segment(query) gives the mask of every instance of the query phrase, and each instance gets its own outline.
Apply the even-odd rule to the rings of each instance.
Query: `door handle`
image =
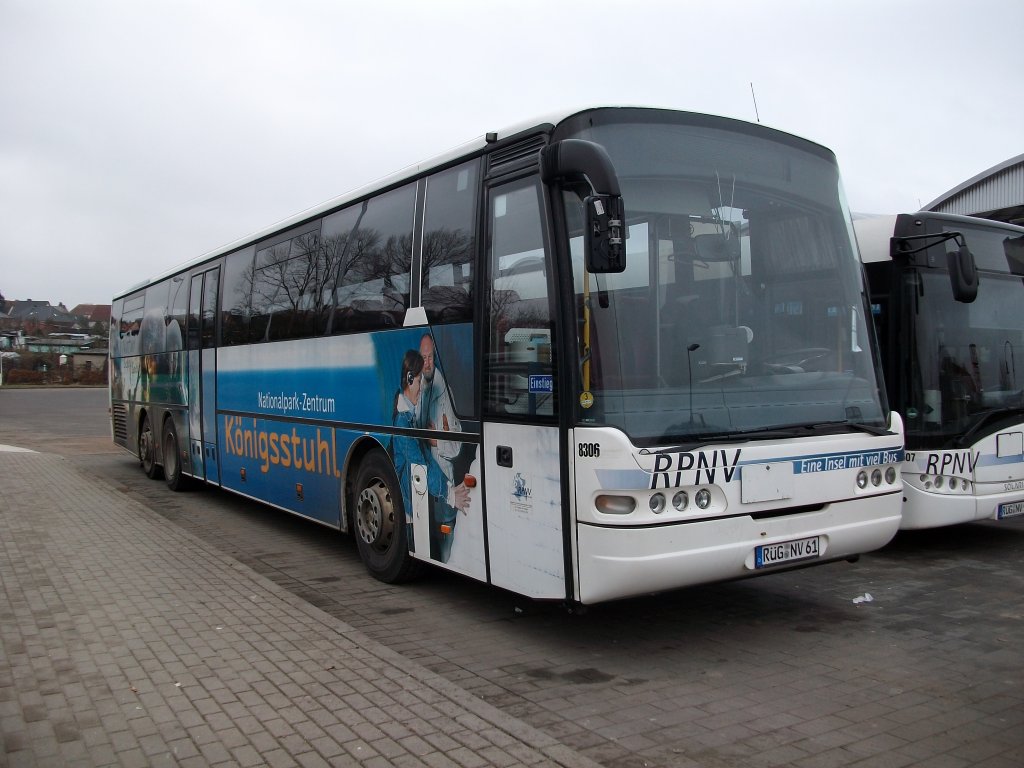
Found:
[[[496,461],[498,466],[510,468],[513,466],[513,452],[511,446],[502,446],[500,445],[496,447]]]

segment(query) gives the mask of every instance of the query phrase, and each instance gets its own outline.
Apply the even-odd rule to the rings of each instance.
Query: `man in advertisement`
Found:
[[[455,412],[445,379],[436,366],[434,341],[429,333],[423,335],[420,342],[419,352],[423,359],[421,405],[419,411],[420,427],[434,431],[461,432],[461,426]],[[430,555],[432,559],[447,563],[450,556],[458,510],[450,506],[444,499],[432,498],[430,506]],[[465,477],[454,478],[453,462],[462,448],[461,443],[453,440],[433,439],[429,440],[432,457],[444,473],[451,487],[463,485]]]

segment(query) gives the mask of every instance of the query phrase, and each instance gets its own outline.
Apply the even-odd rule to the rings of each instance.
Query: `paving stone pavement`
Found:
[[[431,766],[559,766],[587,768],[597,763],[387,648],[295,596],[136,503],[83,474],[58,455],[0,451],[0,766]]]

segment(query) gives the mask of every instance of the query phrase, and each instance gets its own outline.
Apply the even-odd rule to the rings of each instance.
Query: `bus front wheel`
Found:
[[[143,418],[138,437],[138,451],[141,465],[146,475],[152,479],[159,478],[160,468],[156,461],[155,451],[156,447],[156,440],[148,412]]]
[[[412,557],[407,543],[406,518],[400,489],[389,460],[381,451],[374,451],[365,457],[359,467],[353,492],[352,522],[359,554],[370,574],[375,578],[386,583],[399,583],[414,578],[420,570],[420,563]]]

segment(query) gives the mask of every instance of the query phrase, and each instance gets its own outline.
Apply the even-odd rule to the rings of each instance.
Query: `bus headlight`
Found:
[[[973,493],[972,482],[966,478],[939,475],[919,474],[904,477],[905,484],[933,493],[950,494]]]
[[[857,473],[856,482],[858,488],[863,489],[867,487],[868,481],[868,474],[864,469]]]
[[[656,493],[650,497],[649,504],[651,511],[655,514],[660,514],[665,509],[666,501],[665,496],[661,493]]]
[[[595,505],[598,511],[605,514],[618,515],[626,515],[630,514],[635,510],[636,502],[634,498],[629,496],[603,495],[599,495],[595,500]]]
[[[681,512],[685,511],[688,505],[688,494],[684,491],[678,491],[673,497],[672,502],[673,508],[677,511]]]
[[[876,487],[880,486],[882,481],[882,470],[877,468],[873,470],[871,476],[871,480],[872,484]]]
[[[710,491],[707,489],[700,489],[695,495],[695,502],[698,507],[703,510],[707,509],[711,504],[712,497]]]
[[[890,466],[886,470],[885,475],[885,479],[888,484],[894,484],[896,480],[897,475],[895,467]]]

